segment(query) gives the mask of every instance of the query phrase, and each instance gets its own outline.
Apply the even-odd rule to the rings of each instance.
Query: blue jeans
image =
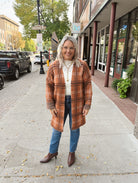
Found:
[[[64,121],[64,125],[66,120],[68,114],[69,114],[69,118],[70,132],[70,152],[75,152],[75,151],[77,147],[78,142],[80,133],[80,129],[79,128],[75,130],[73,130],[71,129],[72,125],[72,120],[71,105],[71,96],[65,96],[65,108]],[[62,133],[58,131],[53,128],[52,136],[50,144],[49,152],[51,153],[55,153],[58,152],[58,149],[61,136]]]

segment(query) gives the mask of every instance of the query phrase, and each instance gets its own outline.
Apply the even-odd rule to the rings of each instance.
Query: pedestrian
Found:
[[[53,128],[51,141],[50,144],[49,153],[39,162],[44,163],[49,162],[53,157],[57,158],[58,153],[58,149],[61,136],[66,119],[67,115],[69,115],[70,135],[70,149],[68,157],[68,166],[71,166],[75,161],[75,153],[77,146],[80,134],[80,127],[86,123],[85,117],[90,109],[92,97],[92,92],[91,77],[89,69],[86,62],[83,61],[78,58],[78,52],[77,43],[74,37],[70,36],[64,36],[58,47],[57,59],[51,64],[47,72],[46,81],[46,100],[48,109],[50,109],[52,116],[51,124]]]

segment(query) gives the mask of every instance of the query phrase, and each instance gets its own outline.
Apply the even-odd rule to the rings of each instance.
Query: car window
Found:
[[[20,54],[19,52],[19,58],[21,59],[23,57],[21,52]]]
[[[16,58],[17,56],[16,51],[15,53],[13,52],[0,52],[0,58]]]
[[[37,55],[35,57],[39,58],[41,56]]]

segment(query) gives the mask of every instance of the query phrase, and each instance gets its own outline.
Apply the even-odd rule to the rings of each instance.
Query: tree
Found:
[[[23,49],[25,46],[25,42],[22,37],[21,33],[18,31],[17,31],[13,33],[12,37],[12,41],[13,49],[17,49],[15,50],[19,49]]]
[[[45,26],[46,26],[46,30],[43,31],[43,40],[50,40],[51,38],[52,32],[56,32],[56,34],[59,40],[61,40],[63,36],[67,33],[70,33],[70,23],[67,16],[67,13],[69,5],[67,4],[66,0],[41,0],[40,10],[41,24]],[[19,17],[21,24],[25,25],[24,26],[24,35],[29,38],[36,38],[36,35],[37,31],[32,30],[32,28],[33,26],[38,24],[37,7],[37,0],[15,0],[14,8],[15,10],[16,15]]]
[[[4,44],[0,42],[0,50],[4,50]]]
[[[27,39],[25,42],[25,46],[24,50],[26,51],[30,51],[35,52],[36,51],[36,47],[35,42],[31,39]]]

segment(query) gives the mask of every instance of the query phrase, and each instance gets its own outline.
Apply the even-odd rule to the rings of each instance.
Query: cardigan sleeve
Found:
[[[84,66],[83,70],[84,69],[83,77],[84,89],[84,102],[85,100],[84,108],[89,110],[91,106],[92,98],[92,87],[91,76],[89,68],[86,62],[84,62],[83,68]]]
[[[51,64],[47,72],[46,79],[46,98],[47,108],[50,109],[54,109],[55,108],[54,95],[54,75],[53,68],[53,64]]]

